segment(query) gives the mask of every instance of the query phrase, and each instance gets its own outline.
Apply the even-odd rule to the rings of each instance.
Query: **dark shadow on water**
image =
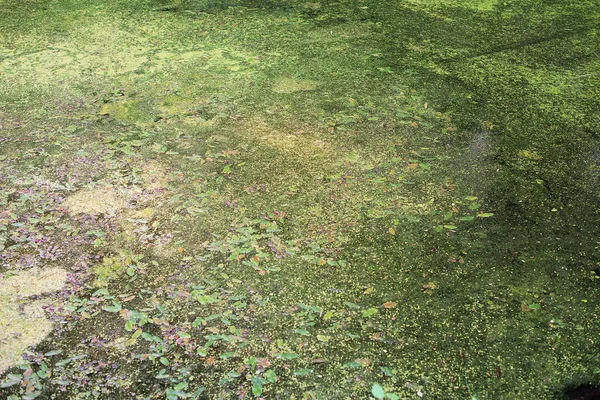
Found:
[[[596,386],[588,385],[583,385],[572,389],[568,389],[565,393],[566,399],[571,400],[600,400],[600,387]]]
[[[381,23],[381,46],[387,61],[401,74],[412,71],[412,84],[427,95],[436,108],[451,115],[455,123],[471,135],[447,139],[452,146],[463,151],[464,159],[453,160],[457,165],[455,176],[489,202],[499,216],[512,223],[544,224],[550,210],[557,209],[564,224],[581,226],[598,219],[599,189],[596,183],[596,161],[600,144],[597,135],[600,125],[600,114],[597,100],[600,96],[600,79],[587,76],[588,81],[572,78],[572,74],[585,75],[597,72],[600,44],[592,38],[598,33],[600,22],[600,5],[596,2],[582,2],[576,5],[571,2],[558,0],[553,2],[523,1],[518,4],[504,3],[487,12],[468,7],[396,7],[380,5],[377,17]],[[482,131],[483,123],[491,127]]]

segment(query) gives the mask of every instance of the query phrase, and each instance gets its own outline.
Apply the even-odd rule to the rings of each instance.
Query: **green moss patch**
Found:
[[[291,93],[305,91],[310,91],[316,89],[316,82],[308,80],[301,80],[290,77],[285,77],[275,81],[272,86],[272,88],[275,92],[282,93]]]

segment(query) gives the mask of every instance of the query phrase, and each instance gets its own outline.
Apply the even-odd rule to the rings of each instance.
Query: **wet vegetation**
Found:
[[[125,0],[0,0],[0,397],[12,399],[387,398],[558,399],[596,392],[600,381],[599,258],[600,106],[600,5],[594,0],[567,1],[423,0],[389,1]]]

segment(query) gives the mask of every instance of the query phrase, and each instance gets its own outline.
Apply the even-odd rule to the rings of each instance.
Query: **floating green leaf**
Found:
[[[344,302],[344,303],[347,307],[355,309],[359,309],[361,308],[358,304],[350,302]]]
[[[256,383],[252,385],[252,391],[253,395],[258,396],[260,396],[261,395],[263,391],[263,387],[262,384],[260,384]]]
[[[122,310],[122,305],[119,303],[115,301],[113,301],[111,306],[106,306],[102,307],[102,310],[109,312],[113,312],[114,313],[118,312]]]
[[[304,376],[308,375],[312,373],[312,370],[310,369],[301,369],[294,372],[294,375],[299,376]]]
[[[374,383],[372,387],[371,392],[376,399],[383,399],[385,396],[385,392],[383,388],[383,387],[376,383]]]
[[[360,363],[356,361],[352,361],[345,364],[344,363],[344,367],[351,368],[358,368],[363,367],[363,364]]]
[[[166,374],[166,369],[161,369],[157,375],[154,377],[157,379],[167,379],[171,376],[168,374]]]
[[[277,378],[277,377],[274,371],[273,370],[269,370],[264,373],[264,375],[265,379],[269,382],[271,383],[275,383]]]
[[[379,311],[375,308],[370,308],[364,311],[363,310],[362,316],[366,318],[367,317],[369,317],[377,313]]]
[[[280,353],[276,355],[278,356],[278,357],[285,360],[289,360],[294,359],[299,357],[299,355],[294,353]]]

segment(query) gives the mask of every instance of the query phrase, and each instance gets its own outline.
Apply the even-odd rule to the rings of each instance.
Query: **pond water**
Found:
[[[2,397],[12,399],[199,398],[430,398],[596,398],[600,379],[599,133],[600,123],[600,5],[595,1],[512,2],[448,0],[306,2],[260,1],[24,1],[0,0],[0,295],[10,309],[0,324],[12,330],[0,344]],[[62,271],[57,284],[44,290],[17,293],[11,287],[44,283],[44,272]],[[34,321],[44,325],[44,334],[29,340]]]

